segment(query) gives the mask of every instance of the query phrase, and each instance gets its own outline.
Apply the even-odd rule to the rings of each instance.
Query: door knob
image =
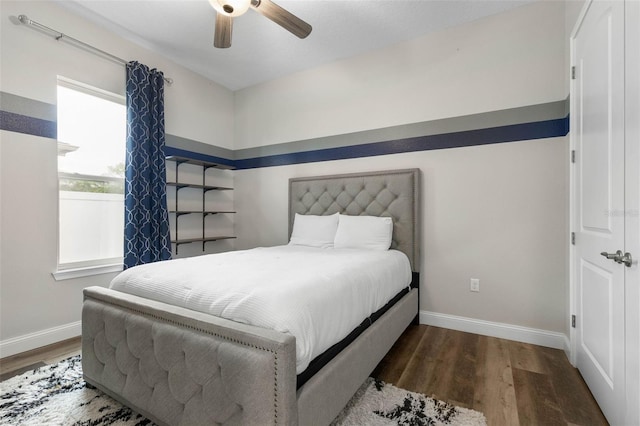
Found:
[[[601,255],[620,264],[623,264],[628,267],[632,267],[632,258],[631,253],[627,252],[623,254],[621,250],[617,250],[616,253],[601,252]]]

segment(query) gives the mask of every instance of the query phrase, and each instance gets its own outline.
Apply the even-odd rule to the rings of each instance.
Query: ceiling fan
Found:
[[[227,48],[231,46],[232,27],[234,18],[242,15],[250,8],[261,14],[295,35],[300,38],[304,38],[308,36],[312,29],[311,25],[302,20],[270,0],[208,0],[217,13],[215,25],[215,29],[214,46],[218,48]]]

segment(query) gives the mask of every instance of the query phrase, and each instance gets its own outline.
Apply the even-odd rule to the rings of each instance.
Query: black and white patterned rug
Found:
[[[125,407],[100,391],[86,385],[82,378],[80,355],[49,366],[45,366],[12,378],[0,383],[0,425],[55,425],[98,426],[108,425],[153,426],[151,421]],[[333,426],[370,425],[462,425],[467,426],[486,425],[485,416],[479,412],[455,406],[395,387],[369,378],[334,422]]]

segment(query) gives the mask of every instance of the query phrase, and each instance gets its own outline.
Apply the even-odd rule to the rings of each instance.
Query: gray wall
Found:
[[[421,168],[423,177],[423,236],[421,310],[426,321],[444,316],[500,323],[566,335],[568,202],[568,141],[566,137],[510,143],[236,171],[236,196],[238,248],[286,243],[286,211],[287,181],[289,177],[411,167]],[[239,91],[236,95],[236,147],[251,152],[267,151],[271,145],[324,137],[329,141],[353,139],[353,132],[444,119],[461,119],[470,114],[489,113],[477,127],[491,127],[498,111],[564,100],[567,96],[565,54],[565,11],[563,2],[540,2],[358,57],[348,59]],[[481,279],[481,293],[469,293],[469,278]],[[313,149],[324,148],[322,138]]]

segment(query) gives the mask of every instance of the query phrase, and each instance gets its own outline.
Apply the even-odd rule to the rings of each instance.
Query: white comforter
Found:
[[[296,337],[297,373],[304,371],[311,360],[345,337],[368,316],[383,306],[398,292],[410,284],[411,272],[408,257],[396,250],[382,251],[347,249],[323,249],[289,245],[201,256],[142,265],[122,272],[110,283],[112,289],[218,316],[232,320],[291,334]]]

